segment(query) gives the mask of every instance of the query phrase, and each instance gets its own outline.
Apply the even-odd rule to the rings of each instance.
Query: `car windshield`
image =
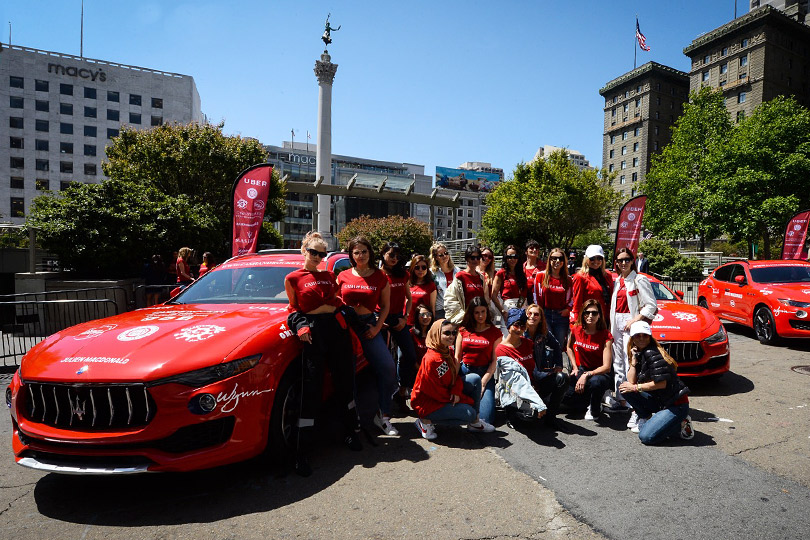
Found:
[[[679,300],[667,287],[660,283],[652,282],[651,284],[656,300],[668,301]]]
[[[208,273],[198,280],[177,297],[173,303],[181,304],[218,303],[256,303],[287,304],[288,300],[284,285],[285,276],[299,267],[290,266],[275,266],[271,267],[254,267],[222,268]]]
[[[793,266],[785,265],[765,267],[754,267],[750,269],[752,280],[757,283],[805,283],[810,282],[810,266],[803,266],[797,265]]]

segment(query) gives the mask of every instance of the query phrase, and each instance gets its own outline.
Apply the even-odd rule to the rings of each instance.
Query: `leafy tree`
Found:
[[[266,162],[267,153],[257,140],[222,134],[223,124],[167,124],[147,130],[124,128],[106,149],[107,159],[102,165],[103,172],[112,180],[128,181],[156,188],[159,192],[172,197],[184,195],[194,204],[206,205],[211,211],[210,217],[218,223],[220,235],[215,244],[207,248],[221,257],[230,254],[232,198],[232,186],[239,173],[253,165]],[[278,221],[284,218],[284,189],[275,171],[265,213],[267,221]]]
[[[556,247],[569,248],[577,236],[601,227],[612,212],[617,209],[620,195],[609,188],[607,171],[580,170],[569,161],[565,149],[553,153],[547,158],[518,164],[511,180],[499,183],[497,187],[487,198],[488,210],[482,218],[481,238],[498,251],[509,244],[523,245],[529,239],[533,238],[547,248]]]
[[[283,247],[283,236],[269,221],[264,221],[258,236],[258,242],[259,246],[270,245],[274,246],[274,248],[279,248]]]
[[[692,257],[685,257],[680,254],[677,249],[662,240],[656,239],[648,239],[640,242],[639,251],[644,252],[649,261],[649,268],[650,272],[662,275],[666,275],[676,279],[692,278],[701,275],[702,271],[702,265],[699,259]]]
[[[404,256],[409,257],[414,254],[428,254],[433,241],[433,237],[429,225],[413,217],[392,216],[381,218],[372,218],[368,216],[362,216],[350,221],[337,235],[340,245],[345,249],[351,239],[357,236],[365,236],[373,246],[377,256],[385,242],[392,241],[398,243]]]
[[[210,206],[193,202],[187,195],[169,196],[154,187],[128,181],[106,180],[99,184],[74,183],[59,196],[43,195],[33,200],[26,223],[38,228],[38,241],[43,248],[58,255],[63,267],[71,268],[86,277],[128,277],[141,275],[142,263],[156,253],[162,253],[186,245],[197,249],[212,245],[220,239],[219,225]]]
[[[661,153],[653,156],[652,166],[641,189],[648,197],[644,220],[645,226],[660,236],[677,239],[699,237],[701,251],[705,250],[705,243],[718,235],[722,229],[723,181],[727,174],[728,156],[728,142],[732,128],[731,120],[723,101],[723,93],[704,87],[699,92],[690,94],[690,102],[684,106],[684,113],[677,120],[672,132],[672,140]]]
[[[761,238],[764,258],[769,258],[772,237],[782,235],[786,223],[794,213],[810,206],[810,191],[807,186],[810,175],[810,111],[798,104],[794,98],[780,96],[757,107],[752,114],[738,124],[730,140],[730,151],[734,158],[734,168],[725,186],[722,199],[725,230],[736,240],[746,240],[752,243]]]

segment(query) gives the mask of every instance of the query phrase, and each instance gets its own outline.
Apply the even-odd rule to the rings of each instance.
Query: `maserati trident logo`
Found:
[[[72,401],[70,402],[71,410],[71,414],[76,416],[79,421],[82,420],[85,413],[85,409],[86,399],[80,403],[79,396],[76,396],[75,403]]]

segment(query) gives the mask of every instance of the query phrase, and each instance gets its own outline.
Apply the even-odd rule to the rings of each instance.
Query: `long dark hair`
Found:
[[[522,252],[515,245],[509,245],[504,249],[501,269],[505,269],[506,277],[508,277],[510,273],[510,269],[507,260],[507,252],[510,250],[514,250],[517,256],[517,261],[515,265],[514,272],[515,279],[517,282],[520,290],[525,289],[527,284],[527,280],[523,266],[524,258]]]
[[[614,255],[614,267],[620,254],[625,253],[629,255],[632,259],[631,263],[631,267],[633,271],[637,271],[637,263],[635,254],[627,247],[623,247],[618,249]]]
[[[390,273],[393,277],[400,278],[407,276],[407,271],[405,267],[405,261],[400,246],[395,242],[390,241],[385,243],[381,251],[380,256],[382,263],[382,268],[385,272]],[[393,251],[398,255],[396,264],[392,267],[388,268],[385,263],[384,256],[387,253]]]
[[[416,307],[414,320],[413,331],[414,335],[418,337],[423,339],[426,337],[427,333],[435,320],[435,317],[428,307],[423,304]],[[423,332],[421,328],[422,326],[421,320],[419,316],[419,313],[422,309],[431,315],[430,323],[427,326],[426,330]]]
[[[350,240],[347,247],[347,250],[350,262],[353,267],[357,266],[352,252],[356,246],[363,246],[367,248],[369,253],[369,267],[374,267],[375,254],[371,243],[363,236],[357,236]]]
[[[474,317],[474,309],[477,307],[486,307],[486,323],[484,324],[492,325],[492,319],[486,299],[482,296],[475,296],[468,304],[466,308],[465,314],[460,326],[465,328],[469,331],[473,331],[476,325]]]
[[[417,277],[414,268],[418,263],[423,262],[427,267],[426,273],[424,277],[425,282],[428,283],[434,280],[433,274],[430,269],[430,263],[424,255],[418,254],[414,254],[411,260],[410,267],[410,273],[409,284],[412,286],[417,284]]]
[[[583,320],[584,322],[584,312],[589,308],[595,306],[599,312],[599,318],[596,324],[596,330],[598,331],[607,329],[607,322],[604,315],[601,304],[598,300],[592,298],[585,301],[581,309],[578,314],[575,324],[584,327]]]

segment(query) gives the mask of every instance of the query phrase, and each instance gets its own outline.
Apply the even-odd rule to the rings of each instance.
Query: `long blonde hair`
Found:
[[[648,345],[648,347],[652,345],[656,347],[666,362],[672,366],[677,370],[678,364],[657,341],[652,335],[649,335],[650,342]],[[632,338],[628,341],[627,350],[627,357],[632,358],[633,339]]]
[[[431,246],[430,251],[430,267],[431,271],[435,273],[440,270],[441,267],[438,261],[437,255],[437,251],[442,247],[448,254],[448,262],[451,270],[455,268],[455,265],[453,261],[452,256],[448,248],[444,244],[440,242],[436,242]]]

